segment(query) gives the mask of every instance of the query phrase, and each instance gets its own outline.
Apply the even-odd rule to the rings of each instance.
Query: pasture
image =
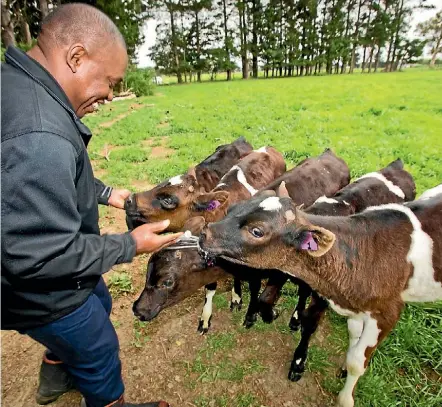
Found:
[[[142,191],[165,179],[181,173],[207,156],[219,145],[229,142],[242,135],[256,148],[269,144],[283,152],[289,168],[308,156],[319,154],[329,146],[349,164],[353,178],[378,169],[400,157],[415,179],[418,194],[442,181],[442,71],[408,71],[402,73],[316,77],[207,83],[157,88],[155,96],[111,103],[84,120],[94,134],[89,150],[96,176],[110,185]],[[344,382],[335,376],[347,349],[347,332],[345,320],[329,310],[313,340],[304,377],[295,384],[287,380],[288,368],[300,334],[289,332],[288,321],[297,299],[295,287],[287,283],[278,306],[282,315],[272,324],[258,323],[248,331],[242,326],[246,306],[239,312],[230,313],[228,286],[216,293],[211,330],[205,337],[196,332],[203,299],[202,292],[163,312],[153,322],[145,323],[136,320],[132,313],[132,305],[144,285],[147,257],[141,255],[133,263],[117,266],[105,276],[114,297],[113,321],[119,336],[128,401],[163,398],[178,407],[301,407],[330,406]],[[398,325],[375,354],[355,393],[356,407],[434,407],[442,405],[442,303],[425,305],[408,305]],[[14,407],[33,407],[42,348],[29,339],[12,332],[2,332],[2,405]],[[126,230],[123,211],[100,207],[100,225],[103,233],[120,233]],[[72,392],[62,397],[53,407],[75,406],[80,397]]]

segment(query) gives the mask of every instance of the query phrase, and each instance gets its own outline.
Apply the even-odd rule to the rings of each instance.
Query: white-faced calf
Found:
[[[404,204],[390,204],[367,208],[363,213],[345,217],[323,216],[306,214],[297,209],[291,199],[274,197],[258,197],[236,206],[222,221],[208,225],[201,235],[200,246],[212,255],[255,268],[277,269],[303,280],[325,298],[336,312],[347,317],[350,343],[346,358],[347,380],[338,397],[337,405],[341,407],[354,407],[353,391],[358,379],[364,372],[371,355],[378,345],[394,327],[406,302],[427,302],[442,299],[442,193],[432,197],[429,193],[426,198]]]

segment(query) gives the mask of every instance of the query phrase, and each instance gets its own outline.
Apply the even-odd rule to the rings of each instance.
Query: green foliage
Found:
[[[124,85],[126,89],[130,89],[138,96],[148,96],[153,95],[153,93],[155,86],[152,80],[155,74],[154,70],[149,68],[137,68],[131,67],[126,74],[124,81]]]
[[[110,292],[114,298],[116,298],[122,295],[128,294],[133,292],[132,280],[129,274],[122,272],[118,272],[114,271],[111,275],[108,281],[108,287]]]

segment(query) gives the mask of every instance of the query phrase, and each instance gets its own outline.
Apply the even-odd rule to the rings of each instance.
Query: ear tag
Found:
[[[311,232],[307,232],[307,235],[301,245],[301,249],[304,250],[317,251],[318,249],[318,245],[316,241],[315,241]]]
[[[211,200],[206,209],[208,211],[212,211],[218,208],[222,204],[219,201],[215,200],[212,201]]]

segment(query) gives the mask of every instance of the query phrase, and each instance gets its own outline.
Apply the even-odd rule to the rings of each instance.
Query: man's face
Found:
[[[72,59],[68,59],[68,63],[72,76],[69,82],[69,88],[68,95],[73,105],[78,117],[82,118],[85,114],[93,112],[95,103],[103,104],[105,100],[111,101],[113,97],[113,87],[122,80],[127,66],[127,54],[125,48],[120,44],[106,46],[102,49],[96,49],[93,53],[81,52],[77,52]]]

